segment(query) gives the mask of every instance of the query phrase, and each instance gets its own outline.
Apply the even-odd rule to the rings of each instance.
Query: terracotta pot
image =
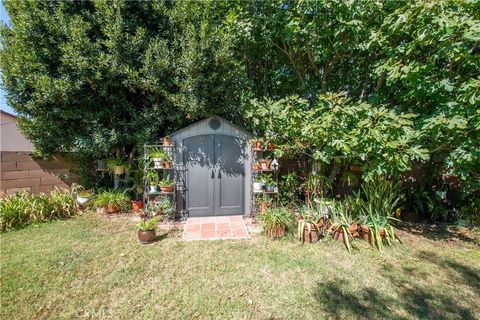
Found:
[[[283,227],[278,227],[274,229],[271,229],[267,230],[267,235],[271,238],[279,238],[285,236],[285,228]]]
[[[172,163],[170,161],[166,161],[163,163],[163,167],[167,169],[172,167]]]
[[[308,231],[308,226],[305,226],[305,228],[303,236],[303,242],[313,243],[318,242],[319,238],[319,230],[313,226],[312,226],[310,231]]]
[[[117,175],[123,175],[125,171],[125,167],[123,166],[115,166],[114,170],[114,174]]]
[[[149,231],[143,231],[139,230],[138,233],[138,237],[141,244],[149,244],[154,242],[155,240],[156,234],[155,230]]]
[[[111,214],[119,212],[120,210],[119,206],[115,205],[105,205],[104,207],[103,205],[104,211],[107,214]]]
[[[173,192],[174,188],[174,186],[160,186],[160,188],[161,192],[168,193],[169,193]]]
[[[171,146],[172,144],[172,139],[170,138],[163,138],[163,145],[167,146]]]
[[[253,170],[256,171],[260,170],[261,168],[260,164],[257,162],[253,164]]]
[[[269,170],[270,168],[270,162],[272,161],[266,160],[262,160],[260,161],[261,169],[264,170]]]
[[[275,144],[273,143],[269,143],[267,148],[270,152],[271,151],[275,150]]]
[[[263,213],[267,211],[271,206],[271,203],[266,202],[262,202],[261,204],[260,202],[260,212]]]
[[[344,239],[344,237],[343,230],[341,229],[337,229],[339,230],[335,230],[332,234],[333,239],[338,241],[342,241],[343,243]]]
[[[373,245],[373,238],[371,234],[371,232],[368,226],[362,225],[360,225],[360,236],[370,244]],[[386,233],[384,229],[380,229],[380,235],[382,239],[382,240],[386,238]]]
[[[132,208],[133,212],[139,212],[144,206],[144,204],[142,200],[133,200],[132,203]]]
[[[254,141],[253,143],[252,141],[253,147],[254,149],[259,150],[263,149],[263,143],[260,141]]]

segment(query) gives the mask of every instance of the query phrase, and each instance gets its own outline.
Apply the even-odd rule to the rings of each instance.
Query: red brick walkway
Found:
[[[245,223],[242,216],[221,216],[217,217],[188,218],[184,227],[183,239],[188,241],[197,240],[211,240],[234,239],[250,239]]]

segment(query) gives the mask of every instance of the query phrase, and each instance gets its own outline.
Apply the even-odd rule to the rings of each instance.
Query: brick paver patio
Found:
[[[188,241],[199,240],[211,240],[234,239],[250,239],[244,220],[242,216],[220,216],[214,217],[188,218],[183,230],[183,239]]]

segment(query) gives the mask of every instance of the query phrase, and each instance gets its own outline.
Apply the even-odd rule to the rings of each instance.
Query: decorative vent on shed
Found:
[[[219,120],[220,119],[215,118],[211,119],[208,123],[209,127],[213,130],[214,130],[214,131],[219,129],[221,125],[221,121]]]

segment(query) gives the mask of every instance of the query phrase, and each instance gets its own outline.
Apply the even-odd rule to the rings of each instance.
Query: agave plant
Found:
[[[353,240],[353,236],[350,231],[350,228],[354,221],[350,213],[349,212],[348,207],[344,205],[342,201],[334,201],[330,206],[330,213],[332,224],[328,231],[333,232],[338,232],[342,233],[343,237],[343,241],[348,251],[351,252],[352,245],[350,241]]]

